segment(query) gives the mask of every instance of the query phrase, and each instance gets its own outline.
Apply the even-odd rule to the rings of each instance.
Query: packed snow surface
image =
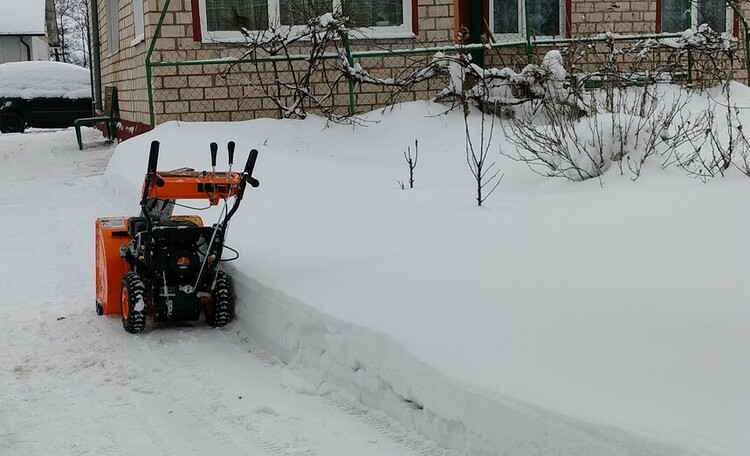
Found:
[[[0,0],[0,35],[45,35],[45,0]]]
[[[129,214],[114,204],[101,175],[113,150],[95,129],[83,130],[86,148],[79,152],[73,130],[30,130],[25,134],[0,134],[0,249],[4,255],[0,265],[0,386],[0,456],[92,455],[103,456],[135,455],[146,456],[185,455],[260,456],[460,456],[454,451],[445,450],[377,410],[365,407],[349,394],[333,385],[314,386],[258,345],[240,325],[233,324],[224,330],[213,330],[202,322],[156,326],[137,336],[125,333],[119,318],[98,317],[94,312],[93,221],[96,217]]]
[[[67,63],[47,61],[31,61],[29,62],[11,62],[0,64],[0,98],[21,98],[25,99],[42,98],[67,98],[71,99],[90,98],[91,94],[90,74],[88,69]]]
[[[261,119],[238,123],[168,123],[118,146],[106,172],[111,197],[135,214],[150,142],[161,140],[160,169],[188,166],[203,170],[209,162],[209,143],[235,141],[244,155],[253,147],[260,151],[256,172],[262,186],[250,190],[230,229],[228,243],[242,253],[230,269],[239,298],[237,326],[248,329],[259,342],[303,373],[312,385],[340,384],[368,405],[379,407],[448,447],[476,455],[705,455],[742,456],[750,454],[750,358],[746,355],[750,312],[745,284],[749,275],[750,180],[734,170],[705,184],[676,167],[662,169],[656,159],[635,182],[613,165],[602,178],[578,183],[543,178],[497,152],[513,150],[498,129],[490,155],[506,176],[483,209],[475,207],[475,185],[466,164],[463,113],[433,103],[415,102],[367,115],[366,127],[331,125],[316,117],[302,121]],[[409,179],[403,152],[419,140],[415,189],[402,190],[397,182]],[[750,106],[748,88],[733,84],[733,102]],[[695,95],[687,110],[705,108],[709,95]],[[481,116],[472,112],[469,130],[478,133]],[[749,111],[740,111],[749,125]]]

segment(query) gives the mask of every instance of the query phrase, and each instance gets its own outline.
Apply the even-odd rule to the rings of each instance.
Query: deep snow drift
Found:
[[[276,357],[259,347],[242,327],[235,325],[216,331],[201,322],[155,326],[136,336],[124,332],[120,319],[97,316],[94,311],[94,217],[125,214],[105,193],[103,173],[113,150],[95,129],[84,129],[86,148],[79,152],[73,130],[30,130],[25,134],[0,134],[0,249],[4,255],[0,265],[0,386],[0,456],[96,455],[105,456],[225,455],[230,456],[459,456],[418,435],[381,412],[364,407],[334,385],[317,388],[295,374]]]
[[[434,103],[415,102],[368,115],[368,127],[327,126],[323,120],[287,121],[263,119],[239,123],[168,123],[118,146],[105,175],[113,198],[135,214],[150,141],[161,140],[161,169],[208,166],[208,143],[234,141],[245,155],[253,147],[261,151],[255,173],[262,186],[249,192],[230,229],[228,243],[243,254],[231,267],[239,299],[237,325],[248,328],[257,340],[293,365],[312,385],[341,384],[367,404],[379,407],[449,447],[479,455],[664,455],[709,454],[739,456],[750,453],[750,362],[745,351],[750,312],[745,284],[749,273],[747,231],[750,221],[749,179],[736,171],[705,184],[678,169],[647,165],[636,182],[613,166],[601,178],[580,183],[540,178],[521,164],[500,156],[496,149],[513,150],[498,130],[491,153],[506,177],[483,209],[475,207],[472,179],[465,161],[463,114]],[[400,190],[397,181],[409,178],[402,151],[420,141],[415,189]],[[734,85],[733,102],[750,106],[749,89]],[[705,107],[706,97],[696,95],[687,109]],[[470,117],[473,132],[479,131],[479,115]]]

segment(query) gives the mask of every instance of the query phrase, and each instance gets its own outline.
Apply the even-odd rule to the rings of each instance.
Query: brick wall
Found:
[[[257,86],[259,81],[272,85],[270,64],[257,68],[251,64],[240,64],[226,74],[227,65],[210,65],[155,68],[152,80],[156,123],[172,120],[203,121],[242,120],[260,117],[279,117],[279,109]],[[153,35],[164,0],[145,0],[144,17],[146,41],[133,44],[133,27],[131,0],[120,0],[120,51],[108,56],[106,0],[100,0],[100,35],[102,42],[102,72],[103,86],[114,84],[119,88],[121,114],[124,119],[143,124],[149,123],[145,73],[145,58],[149,37]],[[651,34],[656,32],[656,1],[638,0],[621,1],[573,0],[570,16],[572,36],[586,36],[607,31],[623,34]],[[239,57],[244,49],[238,45],[196,42],[193,38],[191,0],[172,0],[152,59],[153,63]],[[454,0],[418,0],[417,8],[419,35],[414,39],[386,40],[352,40],[353,50],[398,49],[452,44],[453,32]],[[425,64],[431,56],[410,57],[376,57],[360,59],[359,63],[377,77],[400,77]],[[356,87],[356,105],[359,112],[376,109],[393,101],[392,93],[382,88],[362,84]],[[519,70],[528,62],[524,47],[512,49],[485,51],[485,60],[491,67],[507,66]],[[432,98],[445,86],[443,80],[423,84],[412,91],[399,93],[395,100],[402,101]],[[349,98],[347,82],[341,82],[327,104],[341,114],[348,112]],[[735,63],[735,76],[741,80],[746,80],[743,48],[737,53],[741,60]],[[550,48],[535,49],[537,61]],[[587,58],[593,62],[596,55],[608,50],[599,48]],[[281,77],[290,77],[291,73],[282,71]],[[307,53],[303,47],[292,52]],[[744,7],[746,14],[750,13],[749,5]]]
[[[101,45],[102,88],[114,84],[118,89],[119,108],[121,117],[130,121],[142,123],[149,123],[146,85],[145,56],[147,49],[147,44],[144,40],[133,44],[135,34],[133,22],[132,2],[128,0],[119,0],[119,50],[113,54],[109,51],[113,48],[108,40],[107,28],[110,22],[108,17],[106,4],[108,0],[100,0],[98,4],[99,8],[100,28],[99,33]],[[149,36],[149,27],[146,23],[146,36]]]
[[[171,120],[209,121],[249,119],[259,117],[278,117],[279,111],[259,90],[246,84],[248,75],[257,71],[253,66],[245,64],[239,66],[228,75],[224,75],[225,65],[214,65],[155,68],[152,80],[156,124]],[[149,115],[146,80],[145,60],[150,38],[154,33],[164,1],[144,0],[145,41],[133,44],[134,32],[132,5],[130,0],[119,0],[119,50],[112,54],[107,32],[108,21],[106,0],[99,0],[102,77],[102,86],[114,85],[118,87],[121,117],[130,122],[149,124]],[[237,45],[194,42],[190,0],[172,0],[164,19],[160,37],[157,41],[151,62],[162,62],[213,59],[230,56],[240,57],[243,49]],[[451,43],[452,35],[453,0],[419,0],[417,7],[419,35],[416,39],[392,40],[353,40],[353,49],[390,49]],[[396,77],[417,64],[412,57],[368,59],[360,63],[381,77]],[[357,96],[358,110],[369,110],[381,106],[390,98],[381,88],[363,88]],[[439,90],[425,83],[418,91],[399,94],[398,100],[413,100],[433,96]],[[330,103],[344,113],[348,111],[349,99],[346,82],[342,84]]]
[[[227,65],[205,65],[155,68],[153,80],[156,122],[160,123],[168,120],[211,121],[245,120],[260,117],[280,117],[279,109],[257,85],[259,78],[266,85],[273,85],[272,68],[269,64],[258,67],[250,63],[237,65],[227,73]],[[244,49],[241,45],[204,43],[194,41],[193,36],[191,5],[189,0],[181,0],[170,6],[152,60],[165,62],[218,59],[228,57],[241,57]],[[352,51],[367,50],[398,49],[451,44],[453,36],[453,0],[419,0],[417,9],[419,34],[416,39],[382,40],[352,40]],[[357,61],[375,76],[392,78],[402,76],[429,61],[429,57],[374,57]],[[392,98],[392,94],[384,88],[363,85],[357,88],[356,105],[358,111],[368,111],[386,105]],[[413,91],[399,93],[395,99],[400,102],[434,97],[445,85],[426,82]],[[348,84],[343,80],[337,86],[337,91],[325,105],[340,114],[347,114],[349,107]],[[292,53],[306,54],[310,51],[303,46],[293,49]],[[282,71],[281,76],[291,81],[291,73]],[[326,91],[322,84],[316,84],[320,94]],[[327,72],[327,77],[336,77],[332,69]],[[256,82],[255,86],[248,84],[248,77]],[[294,63],[299,70],[301,63]]]

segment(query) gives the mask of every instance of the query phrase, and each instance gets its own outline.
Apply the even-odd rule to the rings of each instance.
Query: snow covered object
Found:
[[[254,149],[250,152],[243,172],[231,172],[236,145],[232,142],[228,142],[229,172],[216,172],[217,144],[211,143],[212,171],[198,171],[187,168],[164,172],[157,171],[159,142],[153,140],[142,192],[140,216],[98,218],[95,224],[96,266],[96,310],[99,315],[121,315],[125,330],[132,333],[141,332],[145,327],[147,316],[156,321],[171,321],[198,320],[203,311],[207,325],[215,327],[224,326],[233,316],[233,301],[229,275],[220,269],[220,263],[230,260],[221,258],[225,248],[224,237],[230,220],[238,208],[248,183],[253,187],[259,186],[259,181],[251,176],[259,153]],[[223,205],[218,221],[211,226],[204,226],[200,216],[174,216],[173,211],[177,199],[190,200],[207,200],[210,206]]]
[[[0,133],[22,133],[27,127],[48,128],[63,128],[73,126],[75,119],[90,116],[92,112],[92,94],[89,70],[75,65],[59,62],[30,61],[32,62],[12,62],[0,64]]]

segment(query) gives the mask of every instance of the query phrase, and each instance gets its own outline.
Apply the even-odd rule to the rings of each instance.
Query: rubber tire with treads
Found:
[[[25,121],[21,115],[15,112],[8,112],[4,113],[0,113],[0,133],[24,133],[26,124]]]
[[[123,328],[130,333],[139,333],[143,331],[145,327],[147,310],[146,299],[146,288],[144,282],[136,272],[128,272],[122,279],[120,295],[121,299],[122,317]],[[139,303],[141,308],[136,310]]]
[[[211,303],[205,308],[205,319],[207,324],[212,327],[223,327],[231,320],[233,308],[233,303],[230,279],[229,275],[222,271],[216,271],[214,285],[211,291]]]

